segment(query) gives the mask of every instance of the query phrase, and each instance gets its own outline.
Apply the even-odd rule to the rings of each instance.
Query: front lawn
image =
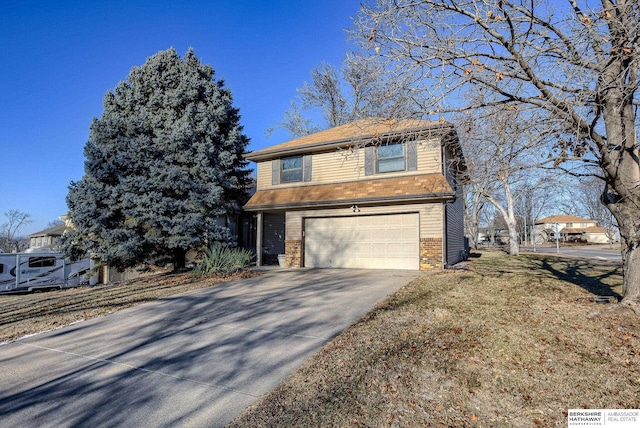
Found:
[[[0,294],[0,343],[16,339],[22,336],[58,328],[71,323],[104,315],[123,309],[192,290],[213,286],[222,282],[254,274],[249,272],[224,277],[212,276],[195,276],[190,273],[156,275],[137,279],[113,285],[106,285],[89,286],[25,294]]]
[[[374,427],[383,426],[504,427],[527,426],[566,426],[566,411],[575,408],[640,408],[640,315],[615,305],[594,303],[595,295],[618,296],[621,281],[620,270],[616,264],[583,261],[540,255],[524,255],[513,259],[499,252],[474,253],[467,269],[424,275],[392,296],[326,346],[276,389],[260,399],[233,422],[233,427],[332,426]]]

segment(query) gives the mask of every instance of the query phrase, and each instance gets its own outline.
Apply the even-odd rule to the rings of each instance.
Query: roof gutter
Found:
[[[451,192],[433,193],[418,194],[398,197],[398,196],[371,198],[354,198],[347,200],[335,200],[313,201],[307,202],[303,201],[299,202],[288,202],[276,204],[269,204],[249,206],[244,207],[245,211],[261,211],[269,209],[291,209],[312,208],[325,207],[350,206],[354,204],[362,205],[366,205],[378,204],[387,202],[400,203],[425,202],[426,199],[431,202],[455,200],[456,194]]]

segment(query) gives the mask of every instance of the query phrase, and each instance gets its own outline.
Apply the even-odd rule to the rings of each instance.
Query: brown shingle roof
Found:
[[[48,236],[59,236],[63,235],[64,232],[66,227],[64,223],[63,224],[59,224],[48,228],[44,230],[30,234],[29,237]]]
[[[329,149],[343,146],[347,143],[356,143],[377,138],[383,139],[399,134],[416,134],[421,135],[431,131],[438,131],[437,135],[452,131],[452,125],[446,122],[434,122],[408,119],[398,120],[375,118],[368,118],[308,135],[280,144],[246,154],[246,158],[253,161],[265,160],[285,154],[296,154],[320,148]]]
[[[560,230],[563,233],[582,233],[586,231],[586,229],[584,228],[568,228],[566,227]]]
[[[604,228],[596,226],[590,226],[592,227],[580,228],[564,228],[560,231],[566,233],[586,233],[584,232],[593,233],[605,233],[605,232]]]
[[[535,221],[535,224],[556,223],[562,223],[583,222],[591,222],[595,221],[571,215],[555,215],[547,217]]]
[[[259,191],[255,193],[245,206],[246,210],[252,211],[272,209],[330,206],[371,203],[388,201],[403,202],[453,198],[454,193],[446,179],[442,174],[424,174],[398,177],[319,185],[293,187]]]

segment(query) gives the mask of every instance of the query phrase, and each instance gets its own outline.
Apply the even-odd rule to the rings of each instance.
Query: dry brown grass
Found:
[[[53,329],[81,320],[92,318],[137,305],[191,290],[208,287],[252,273],[248,272],[225,278],[217,277],[196,277],[189,273],[157,275],[138,279],[115,285],[71,288],[67,289],[28,294],[0,294],[0,343],[18,338],[22,336]]]
[[[620,270],[614,263],[590,262],[539,255],[525,255],[513,259],[500,253],[484,252],[470,261],[468,270],[458,270],[422,276],[392,296],[326,346],[276,389],[260,399],[233,422],[234,427],[331,426],[374,427],[382,426],[493,427],[566,426],[566,410],[573,408],[640,408],[640,317],[628,309],[592,302],[595,295],[618,296],[621,281]]]

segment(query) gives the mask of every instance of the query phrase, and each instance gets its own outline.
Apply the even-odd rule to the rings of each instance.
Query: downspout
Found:
[[[442,239],[442,268],[446,269],[448,263],[447,248],[448,223],[447,220],[447,202],[446,199],[443,203],[443,216]],[[441,171],[446,181],[450,184],[448,179],[446,167],[446,154],[444,142],[441,138]]]
[[[256,266],[258,267],[262,266],[262,252],[263,242],[262,244],[263,236],[263,212],[260,211],[256,213]]]
[[[442,242],[442,268],[446,270],[447,264],[447,239],[448,231],[447,224],[448,226],[447,217],[447,202],[446,200],[442,202],[443,209],[443,213]]]

